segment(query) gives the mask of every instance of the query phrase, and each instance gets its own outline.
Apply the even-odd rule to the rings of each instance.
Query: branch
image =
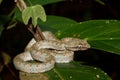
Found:
[[[35,29],[32,23],[32,21],[31,17],[28,23],[28,27],[27,25],[28,30],[32,33],[36,41],[44,40],[45,39],[39,26],[36,26]],[[25,8],[26,10],[26,6],[27,7],[25,2],[23,1],[25,0],[13,0],[15,1],[17,6],[22,13]]]
[[[25,2],[23,1],[25,0],[14,0],[14,1],[21,12],[25,9],[27,8],[25,7],[27,7]]]
[[[32,19],[30,19],[28,25],[27,29],[28,27],[28,29],[33,35],[36,41],[44,40],[45,39],[39,26],[36,26],[35,29],[32,23]]]

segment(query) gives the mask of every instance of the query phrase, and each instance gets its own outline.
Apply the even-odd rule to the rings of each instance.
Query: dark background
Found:
[[[66,0],[66,1],[53,4],[45,5],[44,7],[47,14],[50,15],[64,16],[65,17],[70,18],[77,21],[78,22],[90,20],[99,19],[115,19],[119,20],[120,18],[120,2],[117,2],[120,0],[101,0],[106,4],[104,5],[103,5],[98,2],[95,1],[97,0]],[[86,62],[86,66],[87,65],[97,66],[109,74],[108,75],[113,79],[111,80],[120,80],[120,56],[118,55],[102,51],[93,49],[90,49],[86,51],[76,52],[75,56],[75,60],[80,61]],[[26,26],[20,23],[18,23],[17,26],[9,30],[4,29],[4,30],[0,39],[0,52],[4,52],[3,51],[9,54],[12,58],[19,53],[23,51],[25,46],[32,37],[32,36],[28,30],[27,31]],[[16,4],[12,1],[14,0],[3,0],[2,4],[0,6],[0,15],[8,15],[13,9],[15,5]],[[10,69],[11,70],[14,71],[13,65],[10,64],[9,66],[10,70],[5,67],[3,71],[0,74],[0,79],[3,78],[3,80],[11,80],[16,79],[11,75],[9,74],[11,74]],[[3,64],[3,60],[1,56],[0,57],[0,64]],[[6,27],[9,22],[9,20],[5,25],[4,27]],[[9,78],[9,79],[6,77],[7,75]],[[30,37],[25,37],[28,36]]]

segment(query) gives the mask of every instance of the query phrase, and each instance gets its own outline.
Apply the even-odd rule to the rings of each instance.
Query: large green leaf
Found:
[[[116,20],[93,20],[77,23],[69,23],[66,21],[65,23],[64,18],[62,22],[54,24],[54,21],[53,24],[50,22],[49,22],[52,17],[45,23],[43,23],[41,24],[46,27],[42,27],[43,30],[46,28],[53,31],[56,35],[58,38],[69,37],[75,37],[80,38],[84,39],[82,38],[87,38],[89,43],[90,43],[92,49],[93,48],[98,49],[106,51],[117,54],[120,54],[120,28],[119,24],[120,26],[120,21]]]
[[[75,62],[70,62],[72,63],[69,63],[65,64],[67,63],[63,64],[56,64],[54,69],[45,73],[50,79],[51,80],[111,80],[108,75],[101,70],[95,67],[92,67],[79,64],[81,63]]]
[[[66,0],[25,0],[25,2],[26,2],[28,6],[39,4],[41,5],[45,5],[54,3],[64,1]]]
[[[47,21],[45,22],[39,21],[38,24],[40,25],[44,25],[39,27],[43,28],[41,29],[44,30],[53,30],[51,31],[55,32],[59,29],[56,30],[57,26],[58,24],[60,29],[62,26],[62,25],[67,24],[76,24],[77,22],[71,19],[70,19],[63,17],[50,15],[47,15]],[[56,28],[52,28],[55,26]],[[60,28],[60,26],[61,26],[61,27]],[[64,26],[63,25],[63,27],[64,27]]]
[[[84,65],[83,65],[80,63],[74,62],[70,62],[72,63],[64,64],[56,64],[54,69],[50,71],[46,72],[46,74],[50,79],[51,80],[111,80],[103,71],[97,68]],[[78,36],[77,35],[79,35],[80,31],[79,29],[80,27],[80,23],[78,23],[75,21],[67,18],[55,16],[47,16],[47,21],[43,23],[43,22],[40,21],[39,24],[42,26],[40,26],[42,30],[49,30],[55,33],[58,38],[64,38],[62,37],[72,36],[76,37],[80,38],[80,36]],[[88,36],[84,36],[81,38],[88,38]],[[82,27],[81,28],[82,29],[81,31],[86,28]],[[76,34],[76,36],[74,35],[75,34]],[[87,25],[86,26],[87,28]],[[89,25],[88,26],[89,28]]]
[[[27,7],[24,11],[23,9],[22,16],[23,22],[26,24],[28,24],[29,19],[32,18],[32,23],[34,26],[35,27],[36,27],[38,19],[39,17],[42,21],[46,21],[46,15],[44,9],[41,5],[34,5],[36,6]]]

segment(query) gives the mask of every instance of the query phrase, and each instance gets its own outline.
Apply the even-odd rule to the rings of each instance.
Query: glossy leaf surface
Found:
[[[56,64],[54,69],[50,71],[46,72],[46,76],[47,74],[50,79],[51,80],[111,80],[108,75],[101,70],[95,67],[92,67],[79,64],[81,63],[75,62],[70,62],[72,63],[69,63],[65,64],[67,63],[63,64]]]
[[[119,24],[120,26],[120,21],[114,20],[94,20],[88,21],[77,23],[72,23],[68,21],[68,22],[65,20],[61,18],[61,22],[53,23],[53,25],[50,21],[51,18],[53,22],[56,22],[56,20],[53,21],[53,18],[52,17],[47,19],[49,20],[45,23],[42,23],[43,26],[45,26],[45,28],[43,27],[42,26],[43,31],[46,28],[50,30],[51,30],[55,33],[58,38],[68,37],[72,37],[83,38],[81,39],[87,38],[87,39],[90,44],[92,48],[98,49],[106,51],[117,54],[120,54],[120,28]],[[58,20],[60,21],[60,19]]]

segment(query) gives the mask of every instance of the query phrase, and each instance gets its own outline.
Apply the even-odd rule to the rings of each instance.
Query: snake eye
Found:
[[[82,45],[78,45],[78,47],[82,47]]]

